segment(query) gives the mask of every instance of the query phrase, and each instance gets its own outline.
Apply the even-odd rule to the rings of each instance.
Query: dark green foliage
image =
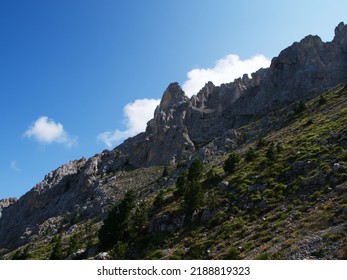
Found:
[[[79,210],[76,210],[73,215],[70,222],[71,225],[77,224],[80,220],[80,214]]]
[[[134,228],[139,231],[140,231],[147,226],[149,218],[148,215],[148,208],[145,202],[143,201],[137,205],[135,210],[133,220],[134,224]]]
[[[199,259],[199,260],[208,258],[208,252],[213,243],[212,241],[205,241],[203,242],[197,242],[190,247],[188,252],[186,253],[186,257],[189,259]]]
[[[223,177],[218,174],[212,169],[206,174],[206,176],[205,185],[213,187],[214,186],[221,182],[223,179]]]
[[[177,189],[175,193],[175,195],[179,196],[184,194],[185,190],[185,187],[188,181],[188,172],[184,172],[177,178],[176,185]]]
[[[52,252],[49,258],[51,260],[60,260],[64,259],[64,256],[62,248],[62,235],[60,234],[59,236],[55,236],[52,241],[54,245]]]
[[[347,260],[347,243],[343,248],[343,253],[342,258],[343,260]]]
[[[305,126],[308,126],[313,124],[314,122],[312,118],[309,118],[305,124]]]
[[[77,233],[70,238],[69,243],[69,247],[67,253],[68,256],[74,253],[79,249],[80,249],[81,245],[81,236]]]
[[[162,189],[157,195],[154,200],[153,203],[153,208],[156,209],[162,208],[160,207],[163,205],[164,201],[164,192]]]
[[[224,163],[223,168],[226,173],[230,173],[235,171],[237,165],[240,161],[240,158],[238,154],[234,152],[233,153],[232,152]]]
[[[163,171],[162,177],[167,177],[169,174],[168,167],[169,166],[165,165]]]
[[[246,153],[245,157],[246,161],[250,162],[257,158],[258,156],[258,154],[255,148],[254,147],[250,147]]]
[[[327,102],[324,96],[322,95],[321,94],[318,102],[320,106],[321,105],[327,104],[325,103]]]
[[[169,258],[171,260],[181,260],[184,254],[184,251],[181,249],[176,249]]]
[[[307,105],[302,101],[298,102],[300,103],[295,103],[294,107],[294,111],[296,115],[297,114],[304,112],[307,108]]]
[[[262,137],[260,137],[257,142],[257,147],[258,149],[266,146],[267,145],[267,141]]]
[[[25,250],[17,250],[14,255],[13,255],[11,259],[14,260],[26,260],[30,259],[30,246],[27,246],[23,249]]]
[[[192,182],[193,181],[197,181],[201,179],[203,174],[203,163],[201,159],[197,158],[192,162],[192,163],[190,167],[189,166],[188,175],[188,180]]]
[[[198,210],[202,203],[203,199],[202,185],[200,181],[203,175],[203,164],[200,158],[196,158],[192,163],[189,168],[188,173],[182,173],[180,177],[178,178],[176,183],[177,187],[176,195],[184,195],[184,199],[183,204],[184,210],[186,217],[186,223],[189,223],[195,211]]]
[[[273,160],[271,161],[275,160],[276,156],[276,147],[274,142],[271,142],[266,152],[266,156],[269,160]]]
[[[129,236],[130,225],[130,221],[131,213],[135,206],[135,191],[131,190],[125,193],[125,195],[123,200],[118,204],[114,206],[108,215],[100,229],[98,236],[100,241],[103,248],[109,248],[115,245],[119,241]]]
[[[121,260],[122,259],[126,259],[126,256],[128,247],[128,243],[120,241],[117,241],[114,247],[113,259],[117,259]]]
[[[230,247],[224,259],[229,260],[238,260],[240,259],[240,255],[239,250],[235,247]]]
[[[185,213],[188,220],[190,220],[193,214],[196,210],[198,210],[202,203],[203,199],[203,194],[201,186],[201,183],[196,181],[192,181],[187,184],[186,190],[184,196],[184,203]]]
[[[268,253],[264,252],[266,253],[262,253],[257,256],[256,256],[255,260],[269,260],[270,259],[270,255],[269,257]]]
[[[158,260],[162,258],[162,256],[163,258],[165,254],[163,250],[159,249],[155,250],[151,252],[150,253],[148,257],[149,259],[154,260]]]
[[[186,164],[186,162],[185,161],[181,161],[177,163],[176,168],[179,169],[185,166]]]

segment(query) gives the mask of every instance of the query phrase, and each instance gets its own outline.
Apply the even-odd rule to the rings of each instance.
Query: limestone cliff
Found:
[[[260,118],[273,111],[286,106],[294,102],[305,101],[340,83],[347,82],[347,25],[340,23],[335,30],[335,38],[330,42],[324,43],[319,37],[310,35],[282,51],[277,57],[273,58],[270,67],[266,69],[261,69],[252,74],[250,79],[247,74],[229,83],[216,86],[209,82],[194,96],[189,99],[177,83],[170,84],[164,93],[159,107],[155,110],[154,117],[148,124],[145,132],[127,140],[112,152],[116,155],[120,155],[123,160],[118,163],[122,164],[126,161],[136,167],[143,166],[173,163],[186,159],[202,145],[222,136],[231,129],[235,129]]]

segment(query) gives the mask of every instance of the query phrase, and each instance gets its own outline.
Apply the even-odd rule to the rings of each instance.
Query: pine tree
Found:
[[[223,168],[225,172],[234,172],[237,165],[240,161],[240,158],[238,154],[236,153],[231,153],[227,159],[224,163]]]
[[[188,171],[186,178],[182,177],[180,184],[184,184],[181,188],[183,187],[184,191],[184,209],[186,217],[185,218],[185,222],[188,223],[190,222],[195,211],[199,209],[202,204],[203,200],[203,196],[202,185],[200,181],[203,175],[203,163],[200,158],[196,158],[192,163]]]
[[[175,193],[175,195],[179,196],[184,194],[185,192],[186,185],[188,181],[188,172],[184,172],[177,178],[176,185],[177,189]]]
[[[60,260],[64,259],[64,256],[62,248],[62,236],[60,233],[60,235],[56,237],[53,239],[54,245],[52,252],[49,258],[51,260]]]
[[[196,158],[192,163],[190,167],[189,166],[188,175],[188,180],[192,182],[192,181],[196,181],[200,180],[203,174],[203,163],[201,159],[200,158]]]
[[[191,220],[192,216],[193,216],[194,212],[198,210],[202,204],[203,199],[203,195],[201,183],[196,181],[192,181],[187,184],[186,193],[185,191],[184,198],[184,203],[186,218],[186,222]]]
[[[120,204],[115,205],[108,215],[99,231],[98,236],[103,248],[107,249],[115,245],[119,241],[125,239],[129,234],[131,213],[135,206],[135,193],[132,189],[125,194],[124,199],[119,203]]]
[[[165,165],[163,170],[162,177],[167,177],[169,174],[168,166],[166,165]]]

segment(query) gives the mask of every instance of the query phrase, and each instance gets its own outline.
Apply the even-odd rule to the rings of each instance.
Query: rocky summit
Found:
[[[317,36],[310,35],[286,48],[276,57],[272,59],[270,67],[219,86],[208,81],[196,95],[188,98],[178,83],[173,83],[168,86],[145,131],[129,139],[111,151],[106,150],[88,159],[73,160],[46,175],[44,179],[18,200],[14,198],[0,200],[0,256],[5,259],[106,259],[110,258],[185,259],[304,259],[330,259],[347,258],[346,228],[347,224],[347,152],[346,86],[347,82],[347,25],[341,23],[336,27],[334,39],[330,42],[324,42]]]

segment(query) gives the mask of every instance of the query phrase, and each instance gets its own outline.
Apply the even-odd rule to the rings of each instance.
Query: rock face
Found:
[[[273,111],[286,106],[294,102],[305,101],[340,83],[347,82],[347,25],[340,23],[335,30],[335,38],[330,42],[324,43],[319,37],[310,35],[282,51],[278,57],[273,58],[270,67],[253,73],[251,78],[246,75],[227,84],[216,86],[209,82],[194,96],[189,99],[177,83],[170,84],[164,93],[161,103],[155,111],[153,120],[149,121],[145,132],[129,139],[112,152],[120,156],[119,166],[126,161],[136,167],[142,166],[174,163],[187,158],[201,146],[220,137],[229,130],[237,128],[265,116]]]
[[[196,152],[206,158],[222,147],[235,148],[242,139],[236,129],[252,121],[263,118],[273,111],[286,106],[294,102],[305,101],[338,84],[347,82],[347,25],[340,23],[335,30],[335,38],[330,42],[325,43],[317,36],[309,36],[282,51],[278,56],[272,59],[271,66],[253,73],[250,78],[246,75],[229,83],[216,86],[209,81],[194,97],[188,98],[177,82],[170,84],[164,93],[159,106],[155,110],[153,119],[148,122],[146,131],[128,139],[112,151],[105,151],[91,158],[72,161],[47,175],[44,180],[17,201],[10,199],[0,201],[0,248],[14,247],[25,243],[42,230],[57,230],[51,224],[62,223],[62,219],[55,219],[84,208],[84,217],[101,217],[103,212],[103,204],[108,198],[101,186],[106,182],[100,179],[102,175],[129,167],[139,167],[172,164],[188,159]]]
[[[8,198],[4,199],[1,199],[0,202],[0,208],[5,208],[16,202],[18,200],[15,198]]]
[[[0,220],[0,247],[16,246],[26,242],[29,235],[38,233],[42,226],[39,226],[42,222],[53,217],[66,215],[75,213],[79,209],[81,204],[85,205],[88,198],[93,190],[93,176],[96,170],[97,162],[103,154],[93,157],[88,160],[84,159],[71,161],[46,175],[43,181],[39,183],[31,190],[14,203],[14,200],[2,200],[1,204],[9,207],[2,209],[2,216]],[[90,206],[90,215],[98,215],[101,209],[98,205]],[[52,223],[56,222],[60,219],[54,219]]]
[[[5,199],[1,199],[0,202],[0,220],[2,216],[2,209],[7,207],[16,202],[18,200],[15,198],[7,198]]]

